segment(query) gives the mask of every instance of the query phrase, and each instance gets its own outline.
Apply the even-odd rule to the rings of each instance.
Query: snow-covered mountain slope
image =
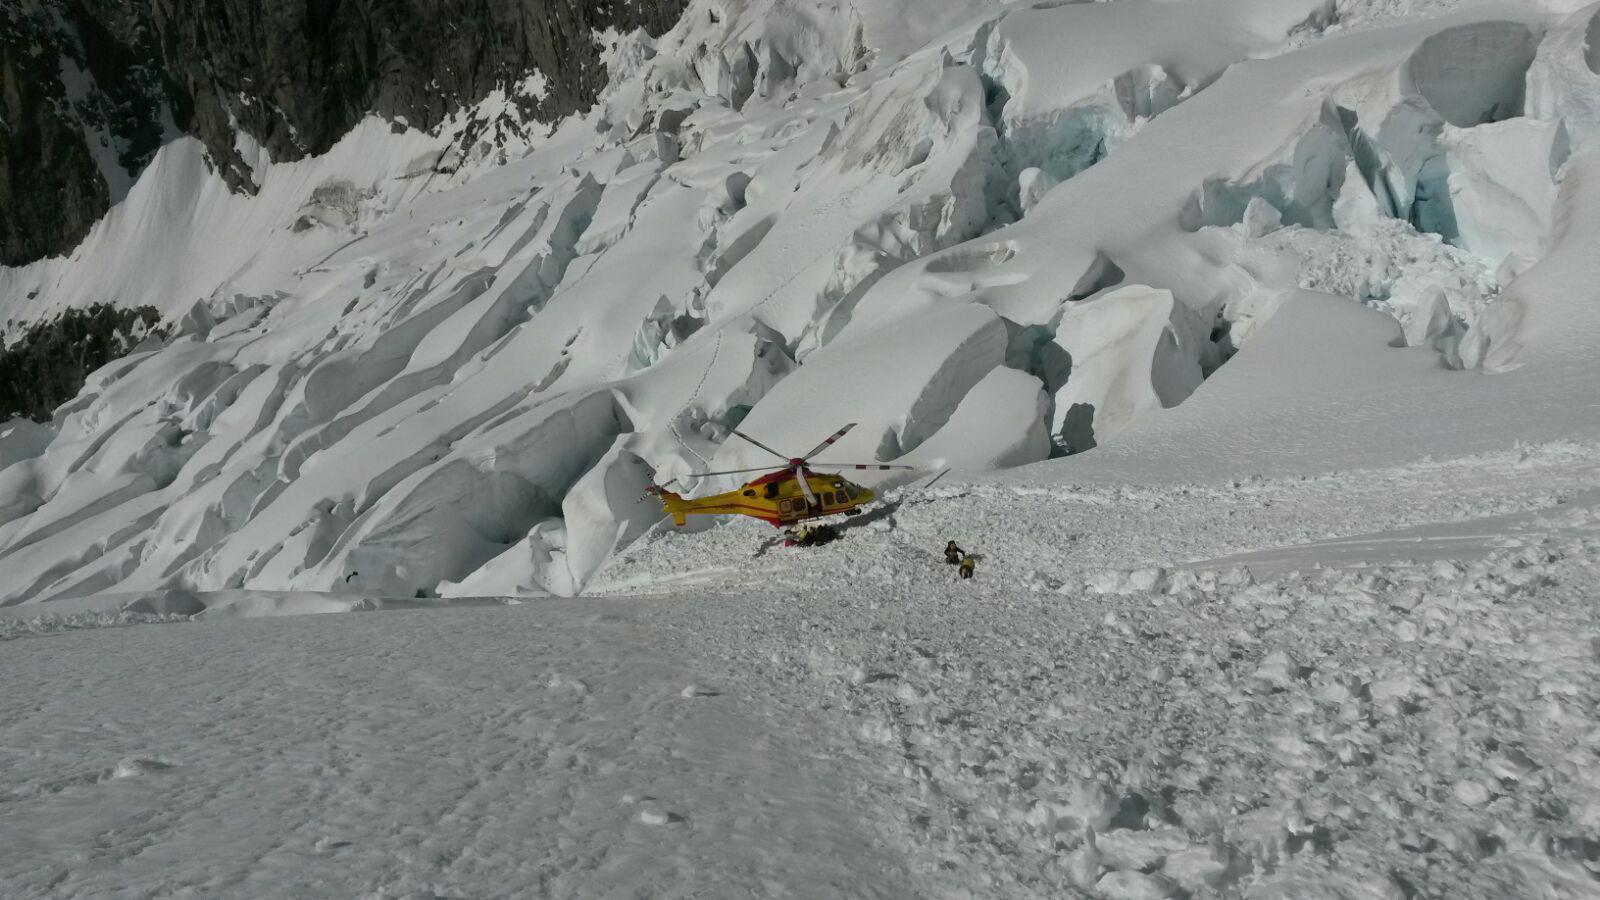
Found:
[[[777,447],[803,449],[845,422],[859,422],[831,458],[984,470],[1095,449],[1028,469],[1025,478],[1076,480],[1117,469],[1193,477],[1273,459],[1328,460],[1503,448],[1525,433],[1542,440],[1599,436],[1595,255],[1600,77],[1587,43],[1598,7],[1567,3],[1419,4],[1428,17],[1384,5],[1300,0],[1120,0],[1110,3],[696,3],[662,39],[610,35],[611,81],[595,109],[525,146],[482,143],[451,159],[461,121],[429,134],[369,119],[322,157],[280,164],[242,137],[260,194],[232,195],[192,140],[171,142],[72,256],[0,271],[0,317],[31,319],[97,300],[154,305],[182,323],[178,336],[105,367],[55,416],[46,443],[30,428],[0,438],[0,603],[168,588],[345,591],[391,596],[581,591],[607,559],[658,521],[641,490],[700,471],[766,463],[753,448],[725,441],[736,424]],[[1426,441],[1397,429],[1424,421]],[[461,119],[496,122],[492,108]]]
[[[686,0],[632,0],[626,3],[574,3],[555,0],[341,0],[336,4],[263,2],[259,0],[166,0],[153,4],[117,0],[12,0],[0,6],[0,209],[0,261],[11,266],[71,251],[110,207],[121,202],[161,145],[185,134],[199,141],[232,190],[253,194],[257,183],[252,160],[238,149],[241,134],[285,160],[321,155],[368,114],[430,130],[459,117],[462,110],[496,95],[516,112],[511,118],[485,117],[458,131],[459,147],[529,134],[524,126],[553,121],[590,107],[607,77],[595,31],[644,29],[658,36],[678,20]]]

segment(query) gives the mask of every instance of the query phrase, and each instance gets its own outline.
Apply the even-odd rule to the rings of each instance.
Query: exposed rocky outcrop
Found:
[[[0,6],[0,264],[20,262],[73,246],[126,187],[130,174],[147,164],[163,136],[160,75],[151,60],[150,32],[131,15],[100,20],[85,17],[74,27],[72,11],[63,3],[22,0]]]
[[[160,325],[160,313],[153,308],[120,309],[109,304],[99,304],[86,309],[71,309],[47,321],[37,322],[13,336],[0,329],[0,426],[16,416],[47,423],[56,409],[79,393],[89,373],[127,354],[148,337],[164,338],[169,330]]]
[[[0,7],[0,264],[15,264],[70,249],[123,192],[166,137],[182,132],[197,136],[235,190],[254,189],[250,167],[234,148],[241,129],[280,161],[323,152],[368,112],[427,129],[494,90],[520,84],[535,71],[544,77],[541,91],[511,91],[513,101],[526,116],[548,121],[588,106],[605,80],[594,33],[611,28],[659,33],[674,24],[686,0],[583,3],[569,0],[200,0],[15,0]]]

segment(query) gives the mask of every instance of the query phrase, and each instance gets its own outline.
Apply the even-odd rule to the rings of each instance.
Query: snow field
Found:
[[[1039,467],[1028,467],[970,482],[953,476],[928,478],[888,493],[881,505],[839,524],[847,539],[816,554],[795,554],[777,546],[780,533],[761,523],[736,521],[686,534],[660,525],[614,558],[590,583],[592,594],[667,595],[692,590],[734,594],[748,586],[753,573],[787,583],[822,582],[842,591],[855,584],[885,589],[908,583],[931,587],[951,573],[932,563],[950,538],[985,556],[979,568],[991,580],[1018,590],[1049,591],[1152,566],[1173,568],[1283,547],[1293,548],[1271,565],[1275,571],[1318,564],[1398,563],[1420,552],[1417,536],[1451,538],[1456,554],[1484,552],[1491,537],[1560,531],[1563,517],[1591,510],[1600,481],[1600,444],[1556,443],[1472,457],[1423,461],[1387,468],[1285,476],[1235,475],[1219,481],[1158,481],[1057,484],[1025,477]],[[1335,558],[1331,546],[1367,535],[1390,536],[1365,545],[1366,558]],[[820,554],[829,560],[819,573],[812,563]]]
[[[1593,755],[1596,617],[1591,600],[1600,578],[1600,478],[1594,446],[1558,445],[1516,453],[1306,478],[1199,485],[1059,489],[1002,484],[942,485],[889,498],[890,513],[847,524],[842,541],[804,552],[760,543],[766,532],[737,524],[693,534],[652,534],[616,560],[616,591],[654,589],[652,608],[671,608],[694,595],[696,616],[739,623],[732,670],[768,673],[799,706],[837,709],[860,750],[882,766],[873,796],[898,809],[893,833],[920,870],[943,878],[943,895],[1036,896],[1588,896],[1596,876],[1590,835],[1598,796]],[[949,536],[982,557],[975,581],[958,583],[938,555]],[[1270,553],[1222,555],[1252,542],[1296,544]],[[1379,533],[1363,541],[1317,539],[1366,528]]]
[[[818,756],[799,739],[814,713],[771,718],[738,683],[670,642],[647,648],[649,621],[635,605],[586,602],[478,610],[396,612],[110,629],[7,643],[4,730],[0,872],[10,896],[414,896],[665,896],[833,893],[875,897],[915,896],[902,866],[877,844],[871,822],[848,789],[853,762]]]
[[[1396,890],[1455,896],[1580,896],[1594,888],[1583,836],[1596,798],[1587,703],[1593,684],[1593,539],[1569,548],[1534,548],[1504,553],[1474,567],[1398,576],[1390,571],[1254,584],[1239,575],[1171,593],[1026,598],[1005,590],[909,602],[907,610],[868,614],[882,623],[865,631],[825,632],[866,679],[832,688],[859,720],[862,740],[887,742],[903,756],[904,793],[922,796],[906,813],[945,864],[980,873],[1003,873],[994,893],[1046,895],[1073,886],[1107,896],[1172,896],[1184,892],[1258,896],[1380,896]],[[1525,601],[1545,579],[1569,584],[1550,606]],[[1560,567],[1569,550],[1583,562]]]
[[[1594,829],[1600,806],[1594,751],[1600,536],[1600,448],[1563,444],[1379,470],[1205,484],[1056,488],[999,481],[912,486],[848,527],[834,545],[805,551],[768,544],[772,530],[735,523],[690,533],[655,531],[614,559],[594,584],[628,595],[478,609],[403,610],[368,601],[372,614],[191,621],[72,631],[6,643],[4,818],[0,876],[27,894],[250,893],[659,895],[845,893],[854,896],[1589,896],[1595,884]],[[309,609],[285,596],[171,597],[169,601],[262,615]],[[948,536],[982,557],[975,580],[958,583],[938,554]],[[1355,558],[1333,552],[1364,528],[1376,531]],[[1416,534],[1453,537],[1440,555],[1418,547]],[[1256,563],[1238,551],[1284,544]]]

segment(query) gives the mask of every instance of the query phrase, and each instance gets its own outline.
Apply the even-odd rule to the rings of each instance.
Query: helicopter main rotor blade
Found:
[[[742,474],[758,472],[771,472],[772,468],[769,466],[760,467],[697,473],[691,473],[682,477],[699,478],[735,474]]]
[[[800,458],[808,460],[812,457],[823,451],[841,438],[854,427],[858,423],[849,423],[827,438],[822,442]]]
[[[808,507],[817,505],[816,497],[812,491],[804,474],[803,467],[797,466],[793,471],[807,502]]]
[[[881,464],[825,463],[809,464],[815,468],[845,468],[859,470],[877,470],[881,471],[896,470],[913,470],[918,467],[907,465]]]
[[[738,436],[746,441],[787,462],[791,458],[774,450],[766,445],[735,429],[730,429],[731,433]]]

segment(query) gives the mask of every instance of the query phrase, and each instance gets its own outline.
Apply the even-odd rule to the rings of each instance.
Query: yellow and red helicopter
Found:
[[[812,469],[906,470],[914,467],[901,465],[838,463],[812,463],[811,458],[827,449],[855,426],[853,422],[843,427],[803,456],[788,457],[735,429],[731,433],[786,462],[784,468],[772,470],[762,467],[700,473],[690,476],[699,478],[756,472],[766,473],[735,490],[698,499],[688,499],[661,486],[651,486],[646,493],[660,498],[665,512],[672,516],[677,526],[684,526],[688,515],[745,515],[781,528],[811,519],[838,514],[855,515],[860,507],[875,500],[875,493],[836,474],[820,474]]]

